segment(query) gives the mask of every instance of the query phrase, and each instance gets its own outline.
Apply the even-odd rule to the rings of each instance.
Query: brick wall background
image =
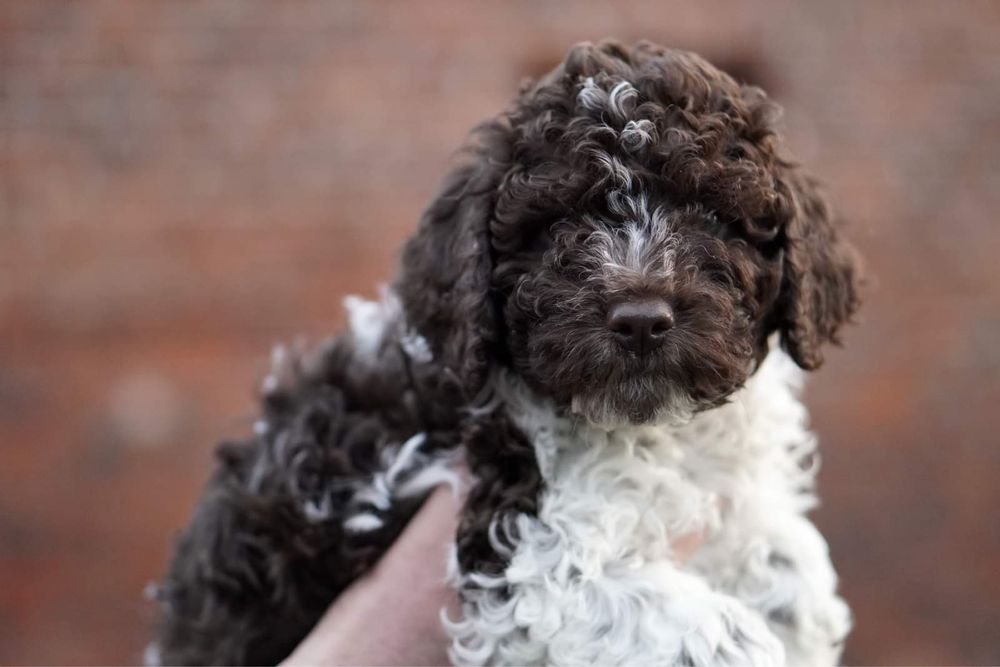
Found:
[[[829,540],[858,623],[846,659],[865,664],[1000,663],[1000,523],[995,512],[1000,496],[1000,224],[1000,4],[988,2],[616,2],[394,3],[66,0],[0,3],[0,663],[116,663],[137,661],[152,617],[141,590],[163,570],[172,534],[185,522],[217,439],[247,430],[252,414],[252,389],[273,342],[301,335],[317,338],[341,326],[343,294],[373,294],[467,129],[501,108],[523,77],[544,72],[575,41],[612,35],[692,48],[768,89],[786,106],[788,135],[799,156],[824,176],[875,276],[860,325],[813,379],[808,397],[824,447],[823,506],[816,517]]]

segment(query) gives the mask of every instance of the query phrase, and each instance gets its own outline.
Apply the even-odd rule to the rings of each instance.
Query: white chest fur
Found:
[[[768,524],[786,522],[793,533],[801,533],[802,513],[811,506],[813,470],[800,464],[811,456],[815,442],[806,428],[806,413],[796,396],[800,375],[785,355],[774,352],[730,404],[700,414],[685,425],[632,427],[607,431],[556,416],[548,406],[511,383],[501,382],[500,392],[513,419],[533,442],[545,485],[537,516],[517,515],[494,527],[494,545],[510,562],[500,578],[468,573],[459,583],[464,597],[463,618],[448,625],[454,638],[453,657],[459,663],[539,664],[698,664],[781,663],[785,654],[813,663],[836,660],[836,653],[820,656],[799,641],[799,628],[768,627],[769,604],[795,607],[795,597],[819,591],[820,596],[832,597],[835,580],[818,533],[794,536],[782,549],[781,564],[796,557],[802,541],[815,574],[794,571],[792,584],[777,582],[770,572],[745,571],[748,560],[772,558]],[[673,558],[671,541],[694,531],[704,531],[708,539],[689,564],[682,566]],[[827,634],[846,631],[846,610],[837,599],[833,627],[812,641],[831,642]],[[817,585],[799,583],[803,576],[823,579]],[[774,598],[774,585],[784,589]]]

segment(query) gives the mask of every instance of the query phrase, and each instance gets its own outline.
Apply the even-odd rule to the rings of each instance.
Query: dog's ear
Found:
[[[777,183],[779,216],[787,220],[784,230],[784,261],[781,292],[777,313],[782,345],[801,368],[811,370],[821,366],[823,359],[821,348],[827,342],[838,342],[838,330],[853,314],[859,305],[861,267],[857,252],[839,236],[838,225],[816,181],[796,167],[791,167]]]
[[[416,234],[407,241],[402,254],[402,266],[395,288],[401,299],[409,326],[427,340],[436,363],[449,380],[457,381],[461,392],[470,400],[481,389],[488,376],[498,337],[498,316],[489,294],[492,268],[490,229],[497,189],[509,167],[509,130],[498,120],[476,129],[471,142],[462,150],[460,162],[447,176],[438,194],[423,214]]]

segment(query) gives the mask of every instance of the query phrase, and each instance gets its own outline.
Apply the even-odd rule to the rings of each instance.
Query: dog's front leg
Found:
[[[830,561],[827,544],[814,525],[794,508],[795,504],[774,499],[760,498],[746,503],[726,520],[721,531],[696,552],[687,568],[706,577],[715,589],[736,597],[763,617],[772,631],[784,643],[789,666],[836,665],[851,624],[851,615],[845,603],[836,593],[837,578]]]
[[[701,577],[678,569],[670,561],[642,562],[625,554],[588,573],[573,566],[572,546],[562,544],[559,535],[541,526],[537,521],[521,521],[521,539],[505,571],[495,576],[467,572],[460,576],[461,618],[445,623],[453,639],[451,655],[456,664],[622,665],[627,664],[687,665],[779,665],[784,663],[783,645],[768,628],[762,616],[734,597],[712,590]]]

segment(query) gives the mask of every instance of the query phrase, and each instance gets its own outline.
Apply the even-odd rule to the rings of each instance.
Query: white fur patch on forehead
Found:
[[[619,190],[612,190],[605,195],[608,206],[611,211],[626,220],[634,220],[649,225],[659,221],[653,218],[662,218],[663,212],[659,207],[653,211],[649,211],[648,196],[643,192],[636,194],[628,194]]]
[[[650,207],[647,194],[643,192],[636,194],[627,194],[618,190],[613,190],[608,193],[606,197],[609,209],[638,229],[643,230],[651,239],[664,236],[668,229],[665,210],[660,206]]]
[[[633,184],[631,172],[625,164],[615,156],[601,150],[594,150],[593,154],[598,163],[609,175],[616,184],[626,191],[632,189]]]
[[[623,219],[623,224],[610,231],[595,231],[588,240],[596,252],[593,259],[600,264],[594,276],[604,279],[616,274],[649,274],[668,275],[674,271],[678,237],[669,229],[662,207],[650,208],[647,196],[643,193],[631,195],[615,190],[607,195],[609,209]]]
[[[596,252],[595,260],[599,265],[592,276],[593,280],[608,281],[620,276],[657,277],[663,278],[674,273],[676,262],[676,240],[672,235],[650,234],[648,227],[631,221],[623,226],[618,233],[600,231],[592,233],[590,241]]]

